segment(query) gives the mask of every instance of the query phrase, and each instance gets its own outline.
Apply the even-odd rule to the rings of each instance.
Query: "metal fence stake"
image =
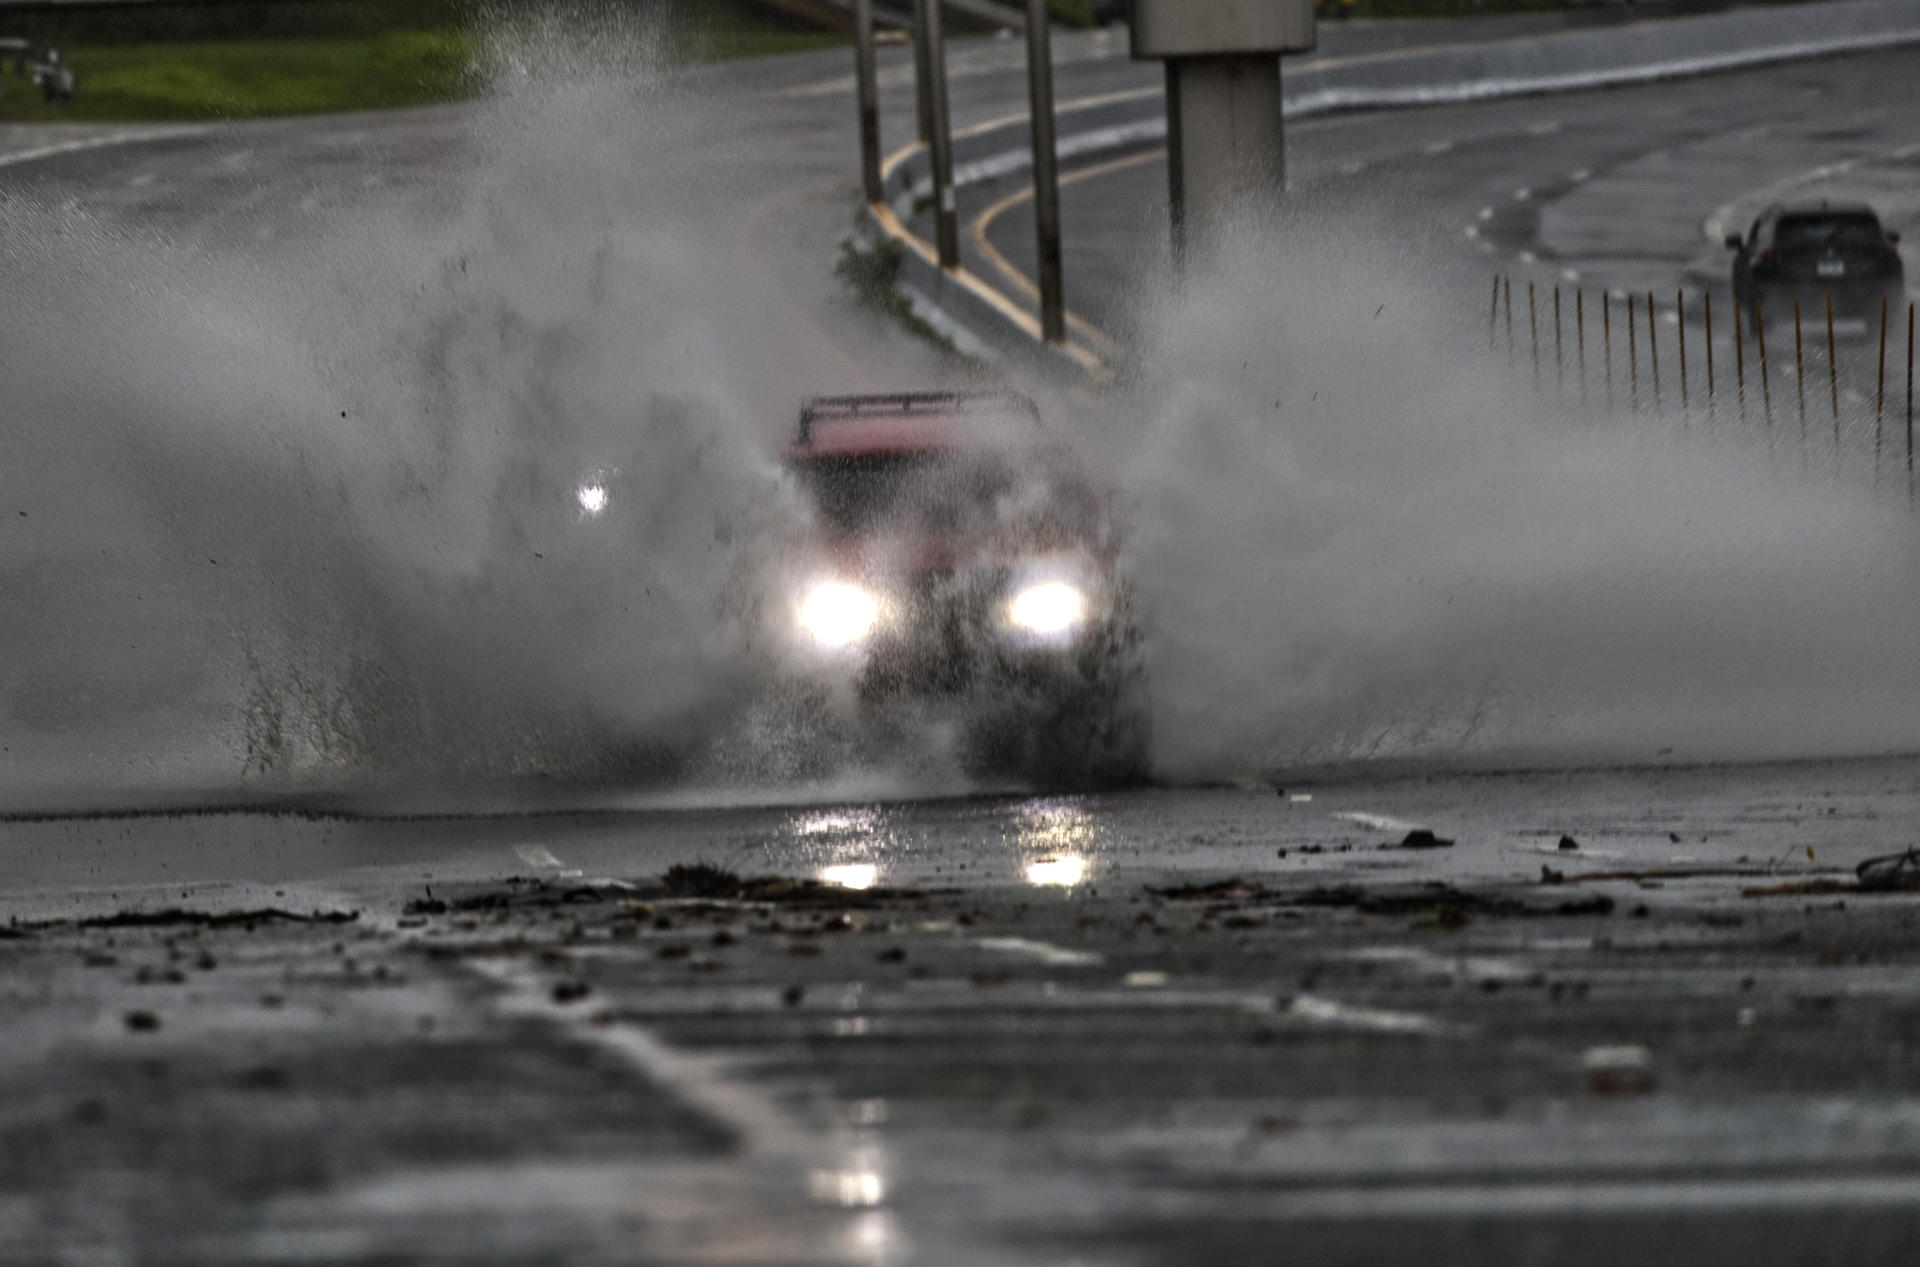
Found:
[[[1704,291],[1703,298],[1705,329],[1706,376],[1708,398],[1708,415],[1710,420],[1715,419],[1716,409],[1713,326],[1711,296],[1711,291]]]
[[[1661,391],[1657,349],[1656,316],[1654,296],[1650,290],[1646,296],[1646,316],[1648,328],[1650,368],[1654,410],[1657,414],[1662,408]]]
[[[1770,377],[1764,327],[1764,316],[1760,301],[1756,298],[1754,305],[1755,334],[1763,396],[1763,417],[1771,450],[1773,419],[1771,404]]]
[[[1801,310],[1799,301],[1796,296],[1793,302],[1795,345],[1795,369],[1801,456],[1805,465],[1807,458],[1806,450],[1807,434],[1804,380],[1803,336]]]
[[[1830,394],[1835,453],[1839,454],[1841,441],[1840,430],[1840,418],[1837,389],[1837,359],[1832,304],[1832,295],[1830,291],[1826,295],[1827,338],[1829,358]]]
[[[1576,326],[1577,370],[1579,381],[1581,407],[1585,407],[1587,403],[1587,390],[1584,333],[1584,289],[1580,288],[1576,290]]]
[[[1886,340],[1889,302],[1887,297],[1883,295],[1880,311],[1876,393],[1876,403],[1874,437],[1874,478],[1876,486],[1880,469],[1883,441],[1886,356]]]
[[[1631,291],[1627,296],[1627,329],[1629,341],[1630,395],[1630,411],[1637,413],[1639,407],[1638,386],[1637,330],[1636,297]]]
[[[1606,390],[1606,407],[1609,418],[1613,415],[1614,407],[1611,350],[1610,293],[1603,288],[1601,295],[1602,304],[1604,367]]]
[[[1504,298],[1504,311],[1507,342],[1508,364],[1512,364],[1516,351],[1513,326],[1511,280],[1503,277],[1502,287]]]
[[[1535,390],[1539,388],[1539,371],[1540,367],[1539,344],[1536,309],[1535,282],[1529,281],[1527,286],[1528,316],[1530,339],[1532,373]]]
[[[1562,323],[1560,286],[1556,284],[1553,291],[1554,321],[1554,342],[1556,377],[1556,399],[1564,397],[1564,367],[1562,341]]]
[[[1689,394],[1687,366],[1684,303],[1684,290],[1676,292],[1676,315],[1677,319],[1680,392],[1683,426],[1689,406]]]

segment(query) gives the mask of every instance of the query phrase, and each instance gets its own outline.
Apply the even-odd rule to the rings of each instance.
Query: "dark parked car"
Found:
[[[1835,334],[1854,337],[1877,335],[1882,302],[1886,300],[1890,311],[1905,303],[1904,267],[1897,248],[1898,234],[1885,230],[1873,209],[1863,203],[1824,202],[1770,206],[1756,218],[1746,236],[1729,235],[1726,245],[1735,251],[1731,281],[1738,310],[1752,329],[1756,302],[1761,307],[1766,324],[1778,330],[1791,324],[1793,301],[1799,300],[1803,321],[1824,328],[1827,298],[1832,298]]]

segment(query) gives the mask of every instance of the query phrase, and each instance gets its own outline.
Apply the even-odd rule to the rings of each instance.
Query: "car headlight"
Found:
[[[860,586],[840,581],[826,581],[815,585],[802,600],[798,614],[799,624],[820,646],[831,649],[844,648],[858,643],[870,633],[880,618],[880,603],[874,595]]]
[[[1048,580],[1026,586],[1015,593],[1007,609],[1008,619],[1014,628],[1024,633],[1043,638],[1057,638],[1076,632],[1088,620],[1089,604],[1086,593],[1078,586],[1062,580]]]

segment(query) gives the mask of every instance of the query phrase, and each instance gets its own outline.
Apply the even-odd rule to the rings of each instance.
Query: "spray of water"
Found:
[[[491,97],[422,128],[435,140],[414,150],[400,119],[389,174],[428,169],[263,243],[207,249],[25,193],[7,194],[0,230],[9,458],[1,467],[0,735],[7,797],[34,803],[50,788],[292,786],[511,774],[572,779],[817,779],[864,757],[808,715],[766,706],[746,637],[798,510],[769,456],[801,393],[863,386],[810,355],[819,345],[740,260],[728,182],[766,179],[713,158],[715,101],[681,99],[648,67],[645,34],[613,27],[576,42],[553,31],[506,30],[490,63]],[[1761,448],[1569,414],[1490,371],[1464,313],[1476,285],[1408,264],[1422,255],[1304,219],[1277,238],[1248,234],[1182,284],[1143,282],[1140,371],[1084,437],[1125,492],[1162,773],[1183,779],[1388,756],[1420,761],[1757,757],[1912,748],[1920,736],[1913,528],[1900,507],[1770,466]],[[883,789],[953,788],[936,734]],[[869,380],[929,386],[924,363],[868,364]],[[263,225],[299,221],[269,201]]]
[[[1900,497],[1802,476],[1797,463],[1771,464],[1757,435],[1705,434],[1703,420],[1598,418],[1563,405],[1490,359],[1467,299],[1479,286],[1333,219],[1302,214],[1282,232],[1240,233],[1147,315],[1139,426],[1119,457],[1138,512],[1137,563],[1149,610],[1160,766],[1173,777],[1208,777],[1389,758],[1420,762],[1716,760],[1911,750],[1920,743],[1920,589],[1912,562],[1917,531]]]
[[[768,458],[770,433],[792,410],[781,332],[700,218],[721,192],[684,183],[691,111],[646,68],[644,31],[588,43],[627,50],[613,65],[550,32],[507,31],[496,54],[491,98],[442,124],[434,147],[398,161],[429,163],[433,176],[264,245],[207,250],[25,194],[9,198],[1,245],[13,300],[3,315],[14,457],[0,476],[11,531],[0,552],[9,592],[0,713],[11,793],[161,784],[228,786],[241,777],[294,785],[505,773],[581,778],[660,773],[682,764],[745,688],[738,631],[751,617],[759,543],[776,540],[792,512]]]

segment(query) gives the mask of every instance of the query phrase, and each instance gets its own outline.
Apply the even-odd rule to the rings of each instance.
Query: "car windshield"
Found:
[[[834,457],[799,461],[795,468],[825,524],[836,533],[853,536],[875,536],[896,533],[979,536],[1005,531],[1040,537],[1087,537],[1094,528],[1098,505],[1083,482],[1045,463],[1021,460],[1034,455],[998,452],[923,451],[897,454]]]
[[[1869,213],[1824,213],[1782,216],[1775,229],[1774,244],[1776,248],[1815,248],[1876,246],[1882,244],[1883,235],[1877,218]]]

